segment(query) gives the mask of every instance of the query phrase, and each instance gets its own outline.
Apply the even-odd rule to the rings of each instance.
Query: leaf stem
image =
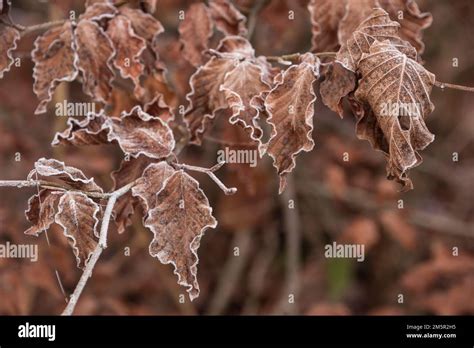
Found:
[[[218,186],[226,195],[231,195],[237,193],[237,188],[234,187],[228,188],[222,182],[214,173],[216,171],[222,167],[226,162],[220,162],[210,168],[206,168],[194,166],[186,164],[174,163],[170,163],[177,169],[182,169],[200,172],[207,174]]]
[[[285,55],[279,56],[268,56],[265,58],[269,61],[272,61],[280,63],[284,63],[284,61],[295,61],[302,55],[299,53],[294,53],[292,54]],[[317,53],[313,53],[314,56],[319,57],[335,57],[337,53],[338,52],[319,52]]]
[[[435,86],[440,88],[443,90],[446,88],[448,88],[465,91],[470,92],[474,92],[474,87],[471,87],[460,85],[448,83],[437,81],[435,81]]]

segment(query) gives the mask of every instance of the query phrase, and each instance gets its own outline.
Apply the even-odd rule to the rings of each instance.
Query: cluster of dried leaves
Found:
[[[240,127],[245,131],[247,141],[259,151],[260,156],[270,155],[280,180],[279,193],[284,191],[288,176],[295,167],[297,154],[312,150],[315,144],[312,137],[318,86],[324,104],[342,116],[345,100],[357,120],[356,135],[387,155],[387,178],[398,180],[407,189],[413,187],[406,172],[421,163],[420,152],[435,139],[426,127],[425,119],[433,110],[430,95],[436,77],[424,68],[420,56],[424,48],[420,32],[431,24],[431,15],[421,12],[413,0],[311,0],[308,5],[312,28],[312,51],[277,60],[255,54],[250,38],[253,28],[246,27],[249,21],[229,0],[213,0],[189,5],[179,26],[180,52],[195,70],[189,80],[186,108],[180,108],[176,102],[182,98],[167,82],[167,70],[158,53],[164,26],[152,15],[156,9],[156,1],[140,1],[132,2],[89,0],[83,13],[75,20],[66,20],[37,37],[31,54],[34,64],[34,91],[40,101],[35,113],[45,113],[56,88],[63,81],[80,81],[85,94],[102,107],[100,113],[91,113],[83,120],[70,119],[66,130],[57,134],[51,144],[79,146],[115,143],[126,156],[120,168],[112,174],[116,189],[131,183],[131,191],[119,198],[114,209],[114,219],[121,233],[129,223],[137,207],[143,212],[143,224],[154,233],[149,248],[150,254],[164,263],[172,263],[181,285],[187,286],[192,300],[199,295],[199,287],[196,276],[199,242],[205,230],[217,224],[207,198],[196,180],[183,171],[175,159],[183,143],[201,145],[206,134],[221,119]],[[37,161],[29,178],[53,180],[60,189],[44,188],[30,199],[27,217],[33,225],[26,233],[36,235],[54,223],[60,224],[70,241],[79,267],[85,267],[98,242],[100,221],[104,213],[102,206],[109,196],[79,170],[56,160],[43,158]],[[0,24],[0,77],[10,69],[21,30],[5,21]],[[383,115],[383,104],[412,104],[417,106],[415,115]],[[124,85],[130,88],[128,108],[120,102]],[[3,19],[8,15],[9,1],[0,1]],[[335,61],[325,62],[326,51],[335,51]]]

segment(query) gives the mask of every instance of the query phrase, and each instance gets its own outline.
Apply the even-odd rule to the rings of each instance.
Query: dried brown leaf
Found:
[[[236,35],[247,36],[246,17],[241,13],[237,9],[229,0],[211,0],[209,3],[209,11],[216,28],[226,35]]]
[[[146,48],[146,41],[142,38],[136,35],[132,29],[132,25],[129,19],[122,15],[118,15],[108,23],[107,31],[106,31],[114,46],[116,53],[113,59],[113,65],[120,71],[122,78],[130,78],[134,82],[135,88],[140,88],[140,77],[145,69],[140,59],[141,54]]]
[[[72,188],[88,192],[104,192],[94,181],[94,179],[86,177],[81,170],[70,166],[67,166],[62,162],[55,159],[49,159],[41,158],[35,162],[34,169],[29,173],[28,178],[32,179],[36,179],[36,176],[43,177],[48,177],[57,179],[61,182],[66,184]]]
[[[67,122],[68,128],[62,132],[56,133],[51,146],[65,145],[82,146],[104,144],[108,142],[107,137],[107,131],[104,126],[105,119],[102,113],[98,114],[90,113],[82,120],[69,118]]]
[[[191,300],[199,296],[199,285],[197,281],[197,265],[199,260],[197,254],[201,239],[205,230],[210,227],[215,229],[217,222],[212,215],[212,209],[205,194],[199,187],[199,183],[183,171],[179,170],[166,180],[163,188],[156,197],[157,203],[156,207],[150,211],[148,217],[145,221],[145,225],[153,232],[154,238],[151,243],[149,249],[151,255],[158,258],[164,264],[173,264],[175,273],[178,277],[178,284],[186,286]]]
[[[310,13],[312,28],[312,51],[317,52],[333,51],[337,50],[339,45],[338,34],[339,23],[344,15],[345,7],[343,1],[325,0],[310,0],[308,7]]]
[[[160,34],[164,32],[164,28],[160,22],[155,18],[149,14],[137,9],[134,9],[125,7],[121,7],[119,12],[130,20],[135,34],[144,39],[151,44],[155,44],[156,39]]]
[[[115,140],[126,154],[137,157],[141,154],[153,158],[165,158],[170,155],[175,146],[175,142],[172,131],[166,123],[157,117],[152,117],[141,109],[138,105],[132,109],[130,113],[124,113],[120,119],[109,118],[104,122],[109,131],[107,136],[109,142]]]
[[[107,2],[98,2],[86,7],[85,12],[79,16],[79,20],[89,20],[98,22],[103,19],[111,19],[117,14],[118,10],[111,4]]]
[[[86,94],[96,100],[106,103],[111,92],[111,82],[114,77],[111,61],[115,53],[112,43],[103,30],[97,23],[89,20],[81,20],[77,25],[75,32],[76,38],[77,52],[79,60],[77,65],[83,76],[83,89]]]
[[[212,122],[218,111],[228,108],[228,104],[225,93],[221,90],[221,86],[224,82],[229,73],[243,64],[247,66],[247,61],[255,61],[253,49],[250,44],[246,39],[236,36],[230,36],[221,41],[218,51],[214,52],[215,56],[197,70],[190,79],[191,91],[186,97],[189,103],[184,119],[191,133],[191,142],[200,146],[203,134]],[[250,97],[245,100],[251,100]]]
[[[137,158],[131,158],[128,160],[123,160],[118,170],[112,172],[111,176],[114,183],[113,189],[117,189],[141,177],[146,167],[152,163],[152,159],[145,156],[140,156]],[[115,223],[117,227],[118,233],[123,233],[127,226],[131,225],[131,217],[133,214],[138,203],[136,198],[131,195],[133,194],[129,191],[124,195],[119,198],[114,206],[113,213]]]
[[[17,48],[17,42],[20,38],[20,32],[14,28],[6,26],[0,24],[0,79],[3,78],[4,73],[9,71],[11,66],[14,61],[11,52]]]
[[[62,192],[43,189],[29,199],[28,204],[28,208],[25,212],[26,217],[33,225],[25,231],[25,234],[32,235],[37,235],[42,232],[47,230],[54,221],[55,210],[61,196]]]
[[[75,255],[78,267],[83,269],[87,264],[93,251],[97,245],[99,219],[98,216],[100,209],[98,204],[81,192],[65,192],[58,202],[58,211],[55,217],[55,222],[62,226],[64,235],[67,237]]]
[[[184,58],[196,67],[203,65],[207,59],[205,59],[203,51],[208,49],[209,40],[212,35],[213,25],[209,11],[206,5],[202,3],[195,3],[197,4],[192,4],[186,12],[184,20],[179,25],[180,40],[182,43],[182,53]]]
[[[415,61],[399,51],[388,40],[383,42],[375,42],[371,45],[369,54],[363,54],[359,64],[359,70],[362,76],[355,94],[356,99],[364,103],[363,112],[360,112],[357,127],[357,136],[370,142],[375,149],[383,151],[387,158],[387,174],[389,179],[395,179],[404,185],[404,190],[412,187],[411,181],[407,176],[407,171],[421,163],[421,158],[418,151],[423,149],[434,140],[434,135],[430,133],[425,124],[424,119],[433,111],[434,107],[429,96],[436,77]]]
[[[312,54],[308,53],[301,57],[301,63],[290,67],[275,78],[275,85],[268,95],[265,101],[265,106],[269,115],[268,122],[273,128],[271,136],[267,143],[260,147],[261,154],[268,153],[273,159],[273,164],[280,178],[279,193],[282,193],[286,185],[286,176],[295,168],[295,156],[302,151],[311,151],[315,145],[311,135],[313,128],[314,105],[316,98],[313,85],[319,73],[319,61]]]
[[[151,209],[155,208],[157,203],[156,196],[164,186],[165,181],[174,173],[174,170],[167,162],[163,161],[158,163],[153,163],[147,166],[140,178],[136,182],[132,189],[132,195],[140,198],[146,215]]]
[[[40,102],[35,111],[35,114],[46,112],[48,102],[51,101],[53,92],[59,83],[63,81],[73,81],[76,77],[78,73],[78,58],[74,42],[73,29],[71,21],[66,21],[62,26],[54,27],[36,39],[32,53],[32,59],[35,65],[33,72],[34,83],[33,89]]]

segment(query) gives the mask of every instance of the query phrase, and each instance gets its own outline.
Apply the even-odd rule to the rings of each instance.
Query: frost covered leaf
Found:
[[[124,7],[120,8],[120,14],[121,14],[129,19],[132,25],[135,34],[144,39],[151,44],[154,44],[156,39],[164,30],[164,28],[160,22],[152,16],[140,10]]]
[[[157,193],[159,193],[164,186],[165,180],[169,178],[175,171],[167,162],[163,161],[162,162],[150,164],[143,172],[142,176],[138,179],[132,189],[132,195],[140,198],[146,214],[157,205],[156,197]]]
[[[49,159],[41,158],[35,162],[34,169],[29,173],[28,178],[31,179],[36,179],[36,175],[45,177],[49,177],[57,179],[73,188],[89,192],[102,192],[102,189],[96,184],[92,178],[88,179],[81,170],[70,166],[67,166],[62,162],[55,159]]]
[[[4,73],[9,71],[11,66],[13,63],[13,58],[11,52],[17,48],[17,42],[20,38],[20,32],[14,28],[6,26],[0,24],[0,78],[3,78]]]
[[[83,89],[85,93],[94,99],[106,103],[111,92],[111,82],[114,76],[111,63],[112,58],[115,53],[113,47],[112,43],[103,30],[97,23],[89,20],[81,20],[77,25],[75,32],[76,38],[77,51],[79,60],[77,65],[83,76]]]
[[[325,0],[310,0],[308,7],[310,14],[312,29],[312,46],[311,50],[315,52],[325,52],[337,50],[339,44],[338,35],[339,22],[344,15],[345,7],[343,1]]]
[[[260,149],[261,154],[267,152],[273,159],[273,164],[280,178],[279,193],[282,193],[286,185],[286,176],[295,168],[295,156],[302,151],[311,151],[315,145],[311,135],[313,128],[314,105],[316,98],[313,85],[319,73],[319,61],[313,54],[307,53],[301,56],[301,63],[292,66],[275,77],[275,85],[268,95],[265,101],[265,106],[269,116],[267,120],[273,129],[270,139]]]
[[[180,41],[182,42],[183,46],[182,50],[184,58],[196,67],[201,66],[205,61],[203,54],[203,51],[207,49],[210,37],[212,36],[213,26],[209,11],[205,4],[201,3],[195,3],[197,4],[192,4],[186,12],[184,20],[179,24]]]
[[[150,210],[144,225],[153,232],[154,237],[149,247],[150,254],[158,259],[164,264],[172,263],[175,268],[174,272],[178,277],[178,284],[186,286],[191,300],[199,296],[199,287],[196,276],[198,260],[197,251],[204,232],[209,227],[214,228],[218,225],[212,214],[212,209],[205,194],[199,187],[199,183],[183,171],[179,170],[166,180],[163,188],[156,197],[157,204],[155,208]]]
[[[87,264],[93,251],[97,245],[97,239],[99,236],[98,228],[99,220],[98,216],[100,209],[98,204],[81,192],[65,192],[58,202],[58,211],[55,217],[55,222],[62,226],[64,235],[67,237],[75,255],[78,267],[83,269]]]
[[[98,2],[86,7],[85,12],[79,16],[79,20],[84,20],[99,21],[106,18],[109,19],[114,17],[118,12],[116,8],[111,4],[107,2]]]
[[[259,110],[263,105],[265,93],[270,91],[271,87],[271,81],[267,81],[264,69],[260,66],[251,61],[246,60],[241,62],[232,70],[226,74],[224,81],[220,88],[224,93],[228,105],[232,110],[232,115],[229,119],[230,123],[240,125],[249,131],[251,139],[260,141],[262,134],[262,130],[257,122],[259,115]]]
[[[217,29],[226,35],[239,35],[244,36],[247,34],[246,21],[246,17],[237,10],[232,3],[228,0],[211,0],[209,3],[209,10],[213,21]]]
[[[228,107],[225,93],[220,89],[227,75],[242,64],[247,65],[248,60],[254,60],[254,51],[250,44],[246,39],[236,36],[231,36],[222,40],[220,45],[214,56],[203,66],[198,69],[190,79],[191,91],[186,97],[189,103],[184,119],[191,133],[191,143],[201,145],[202,137],[207,128],[214,119],[217,112]],[[250,101],[251,98],[245,98]]]
[[[52,93],[61,81],[73,81],[76,77],[78,73],[77,67],[78,59],[75,49],[72,22],[66,21],[62,26],[54,27],[36,39],[32,53],[32,59],[35,65],[33,72],[34,84],[33,89],[40,102],[36,109],[35,114],[46,112],[47,104],[52,98]]]
[[[128,160],[123,159],[120,168],[111,174],[114,184],[113,190],[115,190],[141,177],[144,170],[148,165],[152,163],[152,159],[145,156],[140,156],[137,158],[131,158]],[[135,210],[135,208],[138,203],[136,198],[132,196],[131,192],[129,191],[118,199],[113,209],[113,214],[115,223],[117,226],[118,233],[123,233],[126,227],[132,224],[131,217]]]
[[[411,58],[417,60],[417,52],[409,43],[401,39],[398,34],[400,26],[397,22],[391,21],[387,13],[382,8],[377,8],[372,10],[368,18],[363,21],[342,45],[336,56],[336,60],[329,69],[325,79],[321,85],[321,95],[323,103],[331,109],[342,116],[342,99],[355,89],[356,85],[356,80],[355,73],[363,53],[368,53],[372,43],[377,40],[379,41],[388,40],[398,49]]]
[[[421,163],[421,158],[418,151],[423,149],[434,140],[434,135],[430,133],[425,124],[424,118],[433,111],[434,107],[429,96],[436,77],[415,61],[399,51],[387,40],[373,43],[368,54],[363,54],[359,64],[359,70],[362,76],[355,94],[356,99],[364,103],[363,111],[359,113],[359,119],[357,125],[357,136],[370,142],[374,148],[383,151],[387,158],[387,174],[389,179],[395,179],[402,184],[404,189],[412,188],[411,180],[407,176],[407,171]]]
[[[62,132],[56,133],[52,144],[53,146],[62,145],[71,145],[76,146],[93,145],[104,144],[108,142],[107,137],[107,131],[104,127],[105,119],[102,113],[100,114],[89,113],[86,118],[81,120],[70,118],[67,120],[68,128]]]
[[[28,208],[25,212],[26,217],[33,225],[25,231],[25,234],[32,235],[36,235],[48,229],[50,225],[54,222],[55,208],[57,206],[59,199],[63,192],[42,189],[39,193],[32,196],[28,202]]]
[[[413,46],[399,37],[399,32],[400,24],[391,20],[387,12],[380,8],[375,8],[370,14],[367,19],[363,20],[355,30],[342,45],[336,56],[336,60],[350,70],[354,72],[356,71],[359,61],[363,53],[368,53],[371,45],[374,41],[381,41],[388,40],[397,49],[411,58],[417,60],[417,52]]]
[[[415,0],[378,0],[381,6],[389,13],[392,20],[397,20],[401,25],[400,35],[402,39],[409,41],[417,50],[421,54],[424,50],[424,44],[422,41],[422,31],[431,25],[433,19],[431,14],[426,12],[421,12]]]
[[[153,158],[165,158],[170,155],[175,145],[175,141],[171,130],[167,124],[157,117],[153,117],[146,113],[138,106],[132,109],[130,113],[124,113],[120,119],[109,118],[105,121],[105,125],[108,129],[108,141],[117,141],[119,145],[126,154],[137,157],[141,154]]]
[[[353,72],[345,68],[341,63],[334,61],[328,68],[327,72],[325,74],[325,79],[320,86],[320,91],[322,102],[333,111],[338,113],[342,118],[343,112],[342,99],[354,90],[356,86],[356,74]]]
[[[146,41],[134,33],[130,20],[125,16],[119,15],[112,19],[109,23],[106,31],[114,46],[116,53],[113,59],[113,64],[120,72],[122,77],[132,79],[136,88],[140,87],[140,77],[144,70],[144,66],[140,60],[140,56],[146,47]]]
[[[11,0],[0,0],[0,14],[7,14],[9,12],[11,5]]]

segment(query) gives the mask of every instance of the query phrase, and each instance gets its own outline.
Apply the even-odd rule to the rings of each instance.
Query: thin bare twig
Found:
[[[471,87],[460,85],[448,83],[437,81],[435,81],[435,86],[440,88],[443,90],[446,88],[448,88],[465,91],[470,92],[474,92],[474,87]]]
[[[270,0],[259,0],[257,1],[256,1],[250,12],[248,16],[248,26],[247,37],[250,42],[252,40],[251,39],[254,33],[256,25],[258,15],[262,9],[263,8],[264,8],[269,1]]]
[[[117,199],[129,191],[134,183],[132,182],[111,193],[102,221],[100,233],[99,242],[94,250],[92,255],[84,270],[82,275],[73,293],[70,297],[69,301],[62,315],[72,315],[76,305],[88,280],[91,276],[96,263],[106,246],[108,228],[114,205]]]
[[[222,182],[214,173],[216,171],[222,167],[226,162],[221,162],[210,168],[206,168],[189,165],[185,164],[175,163],[170,163],[177,169],[182,169],[200,172],[207,174],[218,186],[226,195],[231,195],[237,193],[237,188],[234,187],[228,188]]]

